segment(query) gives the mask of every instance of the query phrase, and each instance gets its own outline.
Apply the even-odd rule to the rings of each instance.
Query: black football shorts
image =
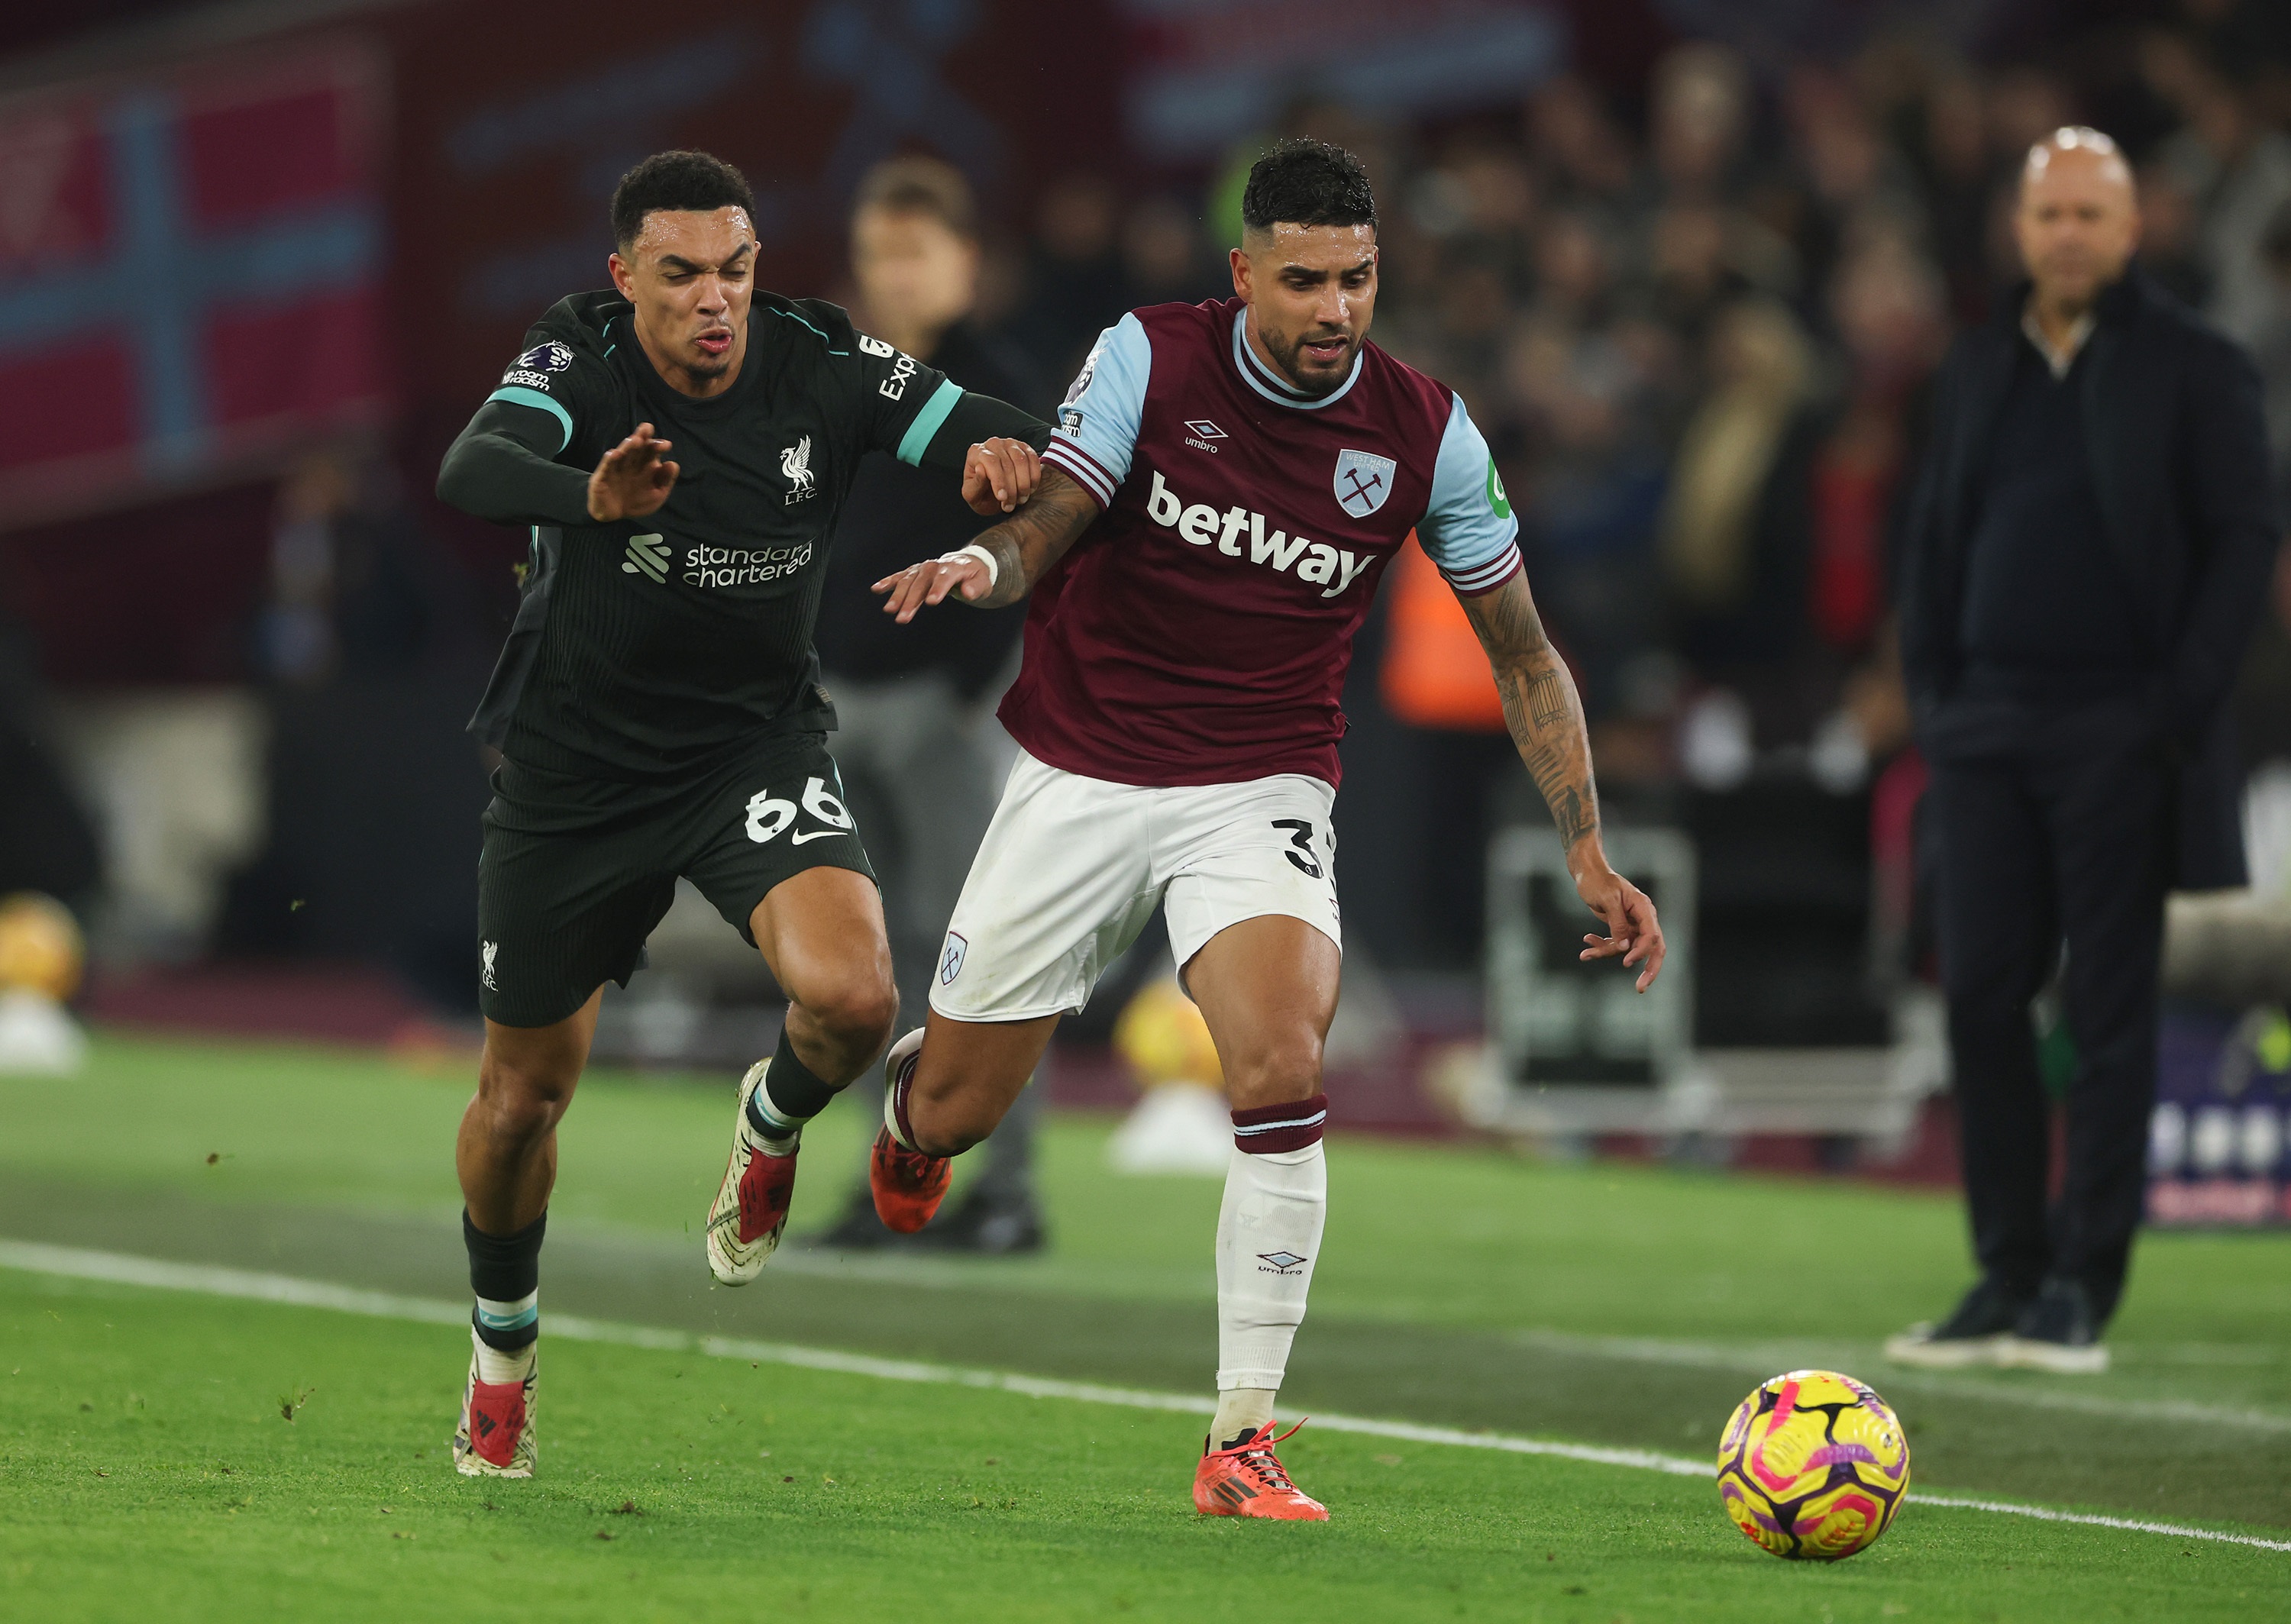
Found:
[[[484,816],[479,875],[480,1007],[487,1020],[519,1028],[551,1025],[576,1012],[607,979],[624,985],[643,962],[644,942],[671,906],[678,877],[687,878],[752,946],[750,917],[767,892],[798,872],[829,865],[874,876],[822,733],[792,733],[763,739],[731,763],[674,781],[629,784],[563,776],[504,761],[493,776],[494,797]]]

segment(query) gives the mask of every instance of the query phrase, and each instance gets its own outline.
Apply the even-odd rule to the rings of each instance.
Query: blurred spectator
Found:
[[[942,477],[876,451],[864,457],[837,524],[815,639],[840,719],[836,749],[846,799],[864,831],[880,881],[904,1032],[921,1024],[946,922],[993,809],[1008,745],[991,712],[1013,672],[1024,606],[943,614],[901,626],[882,613],[871,583],[921,559],[961,548],[993,521],[974,514]],[[980,258],[973,195],[959,172],[939,160],[912,156],[881,163],[860,181],[851,220],[851,266],[862,328],[945,373],[960,387],[1041,412],[1049,408],[1023,365],[970,326]],[[923,1233],[921,1243],[1000,1252],[1036,1249],[1042,1242],[1030,1165],[1041,1089],[1029,1088],[993,1135],[982,1176]],[[816,1241],[849,1250],[886,1246],[899,1239],[881,1225],[863,1174],[840,1220]],[[864,1078],[847,1090],[863,1115],[880,1115],[880,1086]]]
[[[2158,161],[2190,197],[2198,198],[2203,220],[2199,233],[2203,265],[2211,286],[2204,312],[2230,335],[2249,344],[2258,342],[2272,308],[2272,295],[2260,244],[2278,210],[2291,200],[2291,135],[2262,124],[2246,87],[2206,63],[2176,60],[2174,45],[2158,44],[2150,49],[2150,74],[2161,92],[2178,103],[2187,125],[2166,141]]]
[[[268,599],[256,615],[254,665],[260,673],[279,682],[311,687],[338,674],[372,676],[405,671],[442,641],[466,631],[470,604],[449,564],[423,534],[389,463],[356,447],[337,446],[304,457],[280,486],[270,550]]]
[[[1033,372],[1063,383],[1073,376],[1097,334],[1124,310],[1124,266],[1118,239],[1119,204],[1113,186],[1100,175],[1075,172],[1052,182],[1040,197],[1025,298],[1008,328],[1011,337],[1025,349]]]
[[[2183,181],[2180,172],[2167,164],[2151,162],[2139,168],[2136,177],[2142,204],[2142,229],[2140,261],[2159,285],[2191,308],[2201,309],[2207,302],[2213,283],[2201,241],[2202,216],[2199,202]]]
[[[1845,362],[1843,398],[1816,456],[1812,476],[1812,559],[1808,593],[1813,631],[1823,644],[1848,656],[1867,651],[1885,607],[1893,511],[1909,453],[1909,424],[1924,415],[1915,409],[1949,336],[1939,278],[1931,267],[1898,242],[1881,242],[1861,251],[1841,266],[1830,289],[1830,312]]]
[[[1120,246],[1124,284],[1119,309],[1125,310],[1167,302],[1189,302],[1231,296],[1231,274],[1223,254],[1206,250],[1196,218],[1183,204],[1167,195],[1146,198],[1133,207],[1120,227]],[[1116,312],[1107,312],[1099,326],[1111,325]]]
[[[1657,178],[1668,201],[1710,203],[1739,192],[1749,110],[1748,76],[1740,60],[1724,45],[1696,43],[1676,48],[1658,64],[1652,89],[1649,153]]]
[[[1710,387],[1687,423],[1674,463],[1659,543],[1665,597],[1673,612],[1677,646],[1703,679],[1741,690],[1752,705],[1754,735],[1772,743],[1776,733],[1804,734],[1786,680],[1807,651],[1810,538],[1809,475],[1814,447],[1813,356],[1807,339],[1786,309],[1769,300],[1746,300],[1731,306],[1712,324],[1706,367]]]

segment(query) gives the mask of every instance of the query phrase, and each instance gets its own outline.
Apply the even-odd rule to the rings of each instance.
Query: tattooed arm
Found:
[[[1509,733],[1555,822],[1580,896],[1604,926],[1607,935],[1586,935],[1583,960],[1621,957],[1626,966],[1640,968],[1636,988],[1643,993],[1656,980],[1666,952],[1660,926],[1650,898],[1609,866],[1600,836],[1599,813],[1582,705],[1569,670],[1545,634],[1524,574],[1515,573],[1501,587],[1478,596],[1459,596],[1490,660]]]
[[[874,591],[888,594],[883,608],[905,624],[921,607],[939,604],[952,596],[973,607],[993,608],[1017,602],[1096,519],[1100,510],[1093,497],[1054,464],[1044,463],[1032,496],[1007,519],[983,533],[970,544],[994,559],[993,571],[975,555],[955,553],[920,563],[873,584]]]

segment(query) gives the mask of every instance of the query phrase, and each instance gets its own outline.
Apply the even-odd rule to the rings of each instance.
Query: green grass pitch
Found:
[[[444,1450],[467,1353],[454,1328],[0,1269],[0,1620],[399,1619],[503,1604],[553,1619],[1192,1619],[1231,1610],[1296,1620],[2291,1619],[2291,1552],[1913,1504],[1872,1551],[1836,1567],[1779,1564],[1734,1532],[1708,1480],[1306,1427],[1283,1457],[1336,1515],[1324,1527],[1197,1519],[1186,1497],[1197,1417],[646,1347],[544,1340],[541,1476],[529,1484],[459,1479]],[[1790,1363],[1832,1363],[1877,1386],[1909,1426],[1918,1487],[2291,1539],[2291,1246],[2279,1237],[2153,1236],[2145,1242],[2104,1379],[1892,1371],[1876,1352],[1884,1333],[1944,1305],[1965,1271],[1955,1204],[1937,1196],[1612,1167],[1541,1167],[1490,1151],[1379,1145],[1332,1141],[1330,1231],[1283,1405],[1703,1456],[1740,1394]],[[719,1170],[731,1092],[596,1076],[568,1119],[542,1301],[550,1313],[1186,1393],[1208,1387],[1214,1181],[1120,1178],[1104,1171],[1104,1121],[1054,1118],[1043,1151],[1056,1244],[1038,1259],[840,1261],[797,1252],[748,1292],[709,1289],[695,1231]],[[0,1081],[0,1237],[268,1272],[451,1301],[462,1296],[449,1142],[468,1081],[340,1051],[107,1040],[82,1080]],[[796,1228],[831,1212],[856,1170],[861,1124],[832,1113],[808,1139]]]

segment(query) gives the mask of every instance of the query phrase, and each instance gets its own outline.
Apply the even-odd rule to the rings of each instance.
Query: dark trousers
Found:
[[[2158,751],[2143,744],[2050,757],[2038,752],[1934,765],[1925,813],[1937,823],[1940,945],[1973,1246],[1983,1273],[2030,1291],[2049,1274],[2080,1281],[2103,1321],[2117,1305],[2143,1204],[2145,1146],[2155,1086],[2159,965],[2169,833],[2170,775]],[[2064,1017],[2078,1061],[2067,1104],[2066,1159],[2060,1197],[2046,1212],[2051,1148],[2049,1103],[2040,1083],[2030,1005],[2059,962],[2064,940]]]

